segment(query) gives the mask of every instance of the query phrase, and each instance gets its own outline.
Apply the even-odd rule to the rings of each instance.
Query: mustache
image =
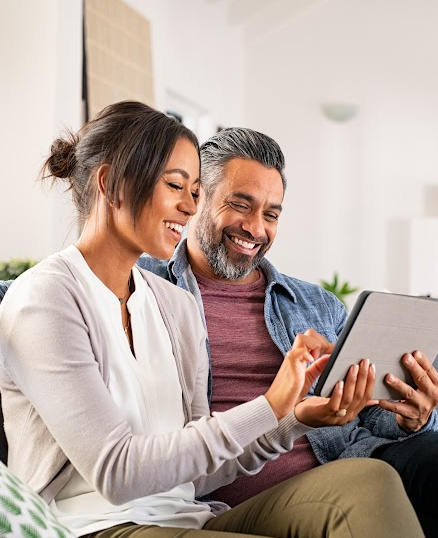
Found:
[[[269,244],[269,239],[265,236],[266,237],[261,236],[257,237],[254,236],[248,232],[239,228],[231,227],[227,227],[223,229],[223,235],[235,235],[248,240],[249,241],[263,245]]]

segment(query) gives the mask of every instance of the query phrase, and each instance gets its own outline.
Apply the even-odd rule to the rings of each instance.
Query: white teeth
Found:
[[[174,229],[176,231],[181,234],[183,229],[183,226],[179,224],[170,222],[166,222],[165,225],[168,228]]]
[[[241,240],[235,237],[231,237],[232,241],[241,246],[248,249],[253,249],[256,245],[255,243],[251,243],[244,241]]]

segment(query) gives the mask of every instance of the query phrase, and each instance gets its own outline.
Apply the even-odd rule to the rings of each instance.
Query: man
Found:
[[[208,347],[210,352],[213,383],[211,397],[211,411],[222,410],[252,398],[265,392],[297,334],[313,328],[331,341],[335,341],[345,323],[346,311],[338,300],[320,287],[280,274],[264,256],[275,239],[286,184],[283,153],[275,141],[265,135],[246,129],[225,129],[206,142],[201,149],[202,188],[198,212],[191,220],[187,239],[179,244],[171,260],[164,262],[145,257],[140,258],[139,264],[195,295],[208,335]],[[398,470],[427,535],[436,536],[438,527],[436,481],[438,474],[438,431],[438,418],[434,408],[438,401],[438,375],[425,357],[406,355],[407,367],[418,382],[418,390],[411,391],[398,380],[392,380],[391,385],[399,391],[404,403],[389,402],[382,404],[386,409],[375,406],[366,409],[354,420],[346,425],[316,429],[296,442],[291,452],[268,464],[257,476],[243,477],[233,484],[217,491],[213,497],[234,505],[276,483],[310,468],[339,458],[354,457],[376,457],[388,462]]]
[[[145,257],[140,258],[139,264],[194,294],[208,333],[208,346],[211,359],[213,386],[210,390],[212,411],[225,409],[265,393],[296,335],[312,327],[333,343],[341,331],[346,319],[345,308],[335,297],[318,286],[280,274],[265,256],[275,237],[286,185],[283,153],[271,138],[248,129],[225,129],[201,146],[203,186],[198,213],[191,219],[188,238],[179,244],[171,260],[164,262]],[[388,411],[375,406],[366,409],[355,419],[343,426],[316,429],[296,442],[292,451],[271,462],[256,476],[239,478],[233,485],[218,490],[213,497],[233,505],[289,477],[316,466],[336,459],[348,457],[378,457],[389,462],[398,470],[428,536],[435,536],[438,523],[436,515],[437,495],[435,486],[438,461],[438,434],[433,431],[438,425],[438,419],[434,407],[438,401],[438,376],[425,358],[409,356],[411,363],[408,367],[418,381],[419,389],[406,396],[406,388],[396,381],[393,386],[400,389],[405,404],[387,403]]]

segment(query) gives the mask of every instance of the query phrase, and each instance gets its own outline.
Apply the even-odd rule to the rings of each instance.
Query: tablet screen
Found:
[[[401,399],[399,394],[382,381],[388,373],[392,373],[410,385],[414,383],[409,373],[401,363],[401,358],[405,353],[420,350],[437,366],[438,344],[438,299],[380,292],[363,291],[360,295],[337,342],[327,365],[320,377],[315,389],[315,395],[330,396],[337,381],[345,379],[350,365],[359,363],[361,359],[366,358],[376,365],[376,382],[372,399]]]

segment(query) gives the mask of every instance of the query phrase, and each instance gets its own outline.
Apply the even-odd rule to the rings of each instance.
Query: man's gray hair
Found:
[[[227,163],[234,158],[242,158],[256,161],[269,168],[274,168],[280,173],[284,191],[286,187],[286,179],[284,173],[285,162],[283,154],[277,142],[265,134],[246,128],[227,128],[220,131],[205,142],[200,148],[201,162],[201,179],[207,198],[211,197],[217,186],[223,179],[223,170]]]

